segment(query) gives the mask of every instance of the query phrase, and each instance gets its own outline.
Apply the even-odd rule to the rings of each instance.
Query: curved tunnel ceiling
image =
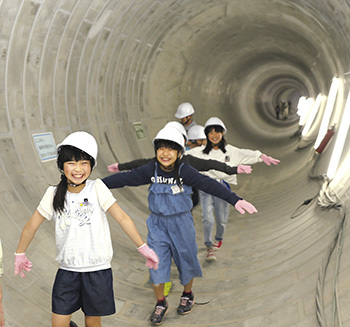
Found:
[[[2,0],[0,4],[1,29],[0,90],[1,163],[0,167],[1,233],[5,255],[4,297],[6,322],[10,326],[47,326],[50,319],[50,294],[55,273],[53,225],[44,223],[27,253],[34,264],[33,270],[24,281],[12,275],[12,254],[17,245],[21,229],[37,206],[47,186],[59,182],[55,161],[41,162],[36,151],[32,135],[52,131],[56,144],[72,131],[85,130],[95,135],[99,145],[98,167],[93,174],[93,178],[107,176],[107,164],[154,156],[151,140],[166,122],[174,119],[174,113],[179,103],[189,101],[195,106],[195,122],[202,124],[213,115],[223,119],[228,129],[227,141],[237,146],[260,150],[282,160],[281,166],[273,167],[255,165],[252,176],[239,176],[239,186],[233,190],[256,205],[260,212],[252,217],[240,217],[231,207],[230,220],[225,237],[225,246],[214,265],[205,263],[199,207],[194,210],[200,260],[203,264],[204,277],[195,281],[195,291],[198,302],[212,301],[207,305],[197,307],[191,315],[179,319],[174,312],[168,314],[166,324],[170,326],[222,326],[249,327],[318,326],[315,303],[315,289],[319,269],[338,218],[338,213],[319,210],[317,206],[311,206],[296,219],[289,219],[298,205],[318,192],[319,183],[308,178],[311,151],[306,150],[296,151],[299,140],[292,135],[298,130],[298,119],[293,110],[288,120],[276,120],[273,109],[277,100],[290,99],[294,109],[300,95],[314,97],[328,92],[333,76],[342,76],[350,70],[349,42],[350,26],[350,5],[347,1],[225,0],[163,0],[75,0]],[[113,264],[116,299],[118,314],[104,319],[104,326],[143,326],[154,306],[153,293],[147,282],[148,275],[141,259],[119,228],[110,221],[115,253]],[[114,191],[119,203],[135,221],[142,235],[146,236],[145,220],[147,216],[147,187]],[[339,282],[343,324],[350,323],[346,277],[350,266],[345,262]],[[169,299],[172,309],[176,307],[181,288],[174,269],[172,290]],[[331,316],[331,277],[327,277],[324,303],[327,316]],[[134,123],[141,123],[145,137],[138,138]],[[82,316],[78,313],[73,318],[82,325]],[[320,159],[320,168],[326,164],[326,160]]]

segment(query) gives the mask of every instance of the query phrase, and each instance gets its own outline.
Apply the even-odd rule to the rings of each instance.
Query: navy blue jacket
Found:
[[[226,201],[234,206],[241,198],[222,184],[213,179],[202,174],[188,164],[185,163],[181,165],[180,174],[180,181],[184,184],[203,191],[206,193],[213,195]],[[121,188],[125,186],[139,186],[153,183],[155,174],[154,172],[156,159],[154,159],[149,163],[126,172],[120,172],[104,178],[102,180],[110,189],[117,188]],[[162,170],[159,164],[157,166],[157,183],[176,184],[174,171],[168,172]]]

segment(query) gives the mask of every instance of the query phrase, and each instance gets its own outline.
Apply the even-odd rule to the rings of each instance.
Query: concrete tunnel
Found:
[[[348,172],[329,184],[323,179],[332,155],[349,89],[350,51],[350,2],[346,0],[161,0],[1,0],[0,5],[1,26],[0,91],[0,159],[0,235],[3,243],[5,272],[2,278],[6,326],[25,327],[49,326],[51,318],[51,291],[56,269],[53,225],[47,221],[41,226],[27,252],[34,267],[24,280],[13,274],[14,255],[23,226],[35,210],[47,187],[58,183],[59,177],[55,160],[41,160],[34,141],[36,134],[51,133],[56,144],[73,131],[84,130],[93,134],[99,143],[98,166],[91,177],[100,178],[108,175],[107,164],[154,156],[151,140],[166,122],[173,120],[177,106],[182,102],[191,102],[195,109],[195,121],[202,126],[211,115],[223,119],[228,129],[227,142],[242,148],[257,149],[282,161],[278,166],[253,165],[253,175],[240,175],[238,185],[233,190],[258,208],[259,214],[241,216],[232,207],[223,247],[217,254],[218,260],[211,264],[206,263],[201,223],[201,210],[198,206],[193,211],[204,278],[195,279],[194,292],[199,303],[190,315],[178,316],[176,310],[182,289],[175,268],[172,273],[172,288],[169,295],[170,308],[164,326],[304,327],[319,326],[350,326],[349,257],[349,240],[345,223],[349,176]],[[110,220],[114,249],[113,270],[117,314],[103,319],[103,326],[145,327],[155,302],[143,259],[115,222]],[[328,100],[323,100],[309,133],[300,136],[296,106],[300,96],[316,98],[319,93],[326,98],[334,76],[340,80],[333,112],[326,127],[335,126],[335,135],[321,155],[315,155],[314,144]],[[142,236],[146,238],[147,186],[113,190],[119,204],[134,220]],[[275,103],[283,99],[291,100],[292,108],[288,120],[276,120],[274,110]],[[339,162],[345,165],[350,142],[346,142]],[[83,327],[83,313],[77,311],[72,318]],[[339,210],[333,198],[342,200],[343,209]],[[306,199],[312,199],[309,204],[302,205]]]

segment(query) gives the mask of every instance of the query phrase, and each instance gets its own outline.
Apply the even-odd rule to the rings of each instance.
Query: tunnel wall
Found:
[[[281,1],[218,1],[87,0],[2,0],[0,4],[1,37],[0,78],[0,196],[1,202],[0,226],[5,255],[5,305],[7,323],[16,327],[25,326],[29,315],[32,326],[47,326],[50,310],[50,293],[55,271],[53,229],[50,224],[44,224],[32,244],[29,253],[37,268],[23,281],[12,276],[13,256],[22,228],[37,206],[47,186],[56,184],[59,179],[55,161],[41,162],[33,140],[32,134],[52,132],[56,144],[73,131],[84,130],[93,134],[99,145],[98,165],[93,178],[107,176],[107,164],[154,156],[151,141],[157,132],[167,121],[174,120],[174,113],[179,103],[189,101],[195,106],[195,121],[201,125],[211,116],[221,116],[228,128],[227,141],[237,146],[261,150],[280,159],[284,165],[275,174],[258,167],[254,179],[242,179],[238,192],[258,205],[264,223],[238,220],[238,228],[229,243],[238,247],[237,254],[232,253],[231,269],[220,266],[221,279],[209,278],[212,291],[225,283],[225,276],[234,266],[242,268],[240,279],[226,277],[233,287],[223,298],[232,298],[235,291],[243,297],[232,311],[236,316],[224,315],[220,325],[251,326],[316,326],[314,292],[319,267],[331,235],[338,221],[335,212],[328,214],[314,206],[297,220],[284,219],[306,198],[315,193],[319,185],[309,180],[307,174],[313,164],[311,147],[295,152],[300,140],[291,137],[297,128],[297,117],[278,122],[273,119],[273,107],[280,94],[294,94],[314,97],[319,93],[327,94],[333,75],[343,78],[345,86],[338,100],[344,104],[348,88],[347,74],[350,66],[349,43],[350,24],[348,20],[350,10],[348,1]],[[147,283],[147,271],[140,268],[141,259],[131,251],[121,231],[112,225],[113,242],[117,250],[113,263],[117,284],[135,288],[140,296],[139,300],[132,299],[123,288],[118,288],[117,304],[120,320],[127,326],[141,326],[153,303],[146,302],[152,294]],[[148,212],[145,188],[114,190],[119,203],[134,219],[144,238],[146,234],[145,222]],[[346,275],[350,267],[346,264],[342,267],[340,295],[344,322],[350,321],[346,310],[348,293]],[[275,277],[278,282],[273,292],[278,300],[269,307],[265,302],[273,296],[264,290],[264,285],[272,285]],[[325,173],[332,146],[317,163],[317,174]],[[326,307],[328,316],[331,309],[331,281],[327,275]],[[244,239],[248,231],[257,233],[248,241],[237,245],[236,239]],[[271,210],[271,199],[277,198],[277,215]],[[222,302],[216,301],[208,312],[220,308]],[[241,257],[248,257],[252,265],[240,263]],[[262,294],[253,293],[254,285],[258,285]],[[221,310],[226,314],[232,309],[228,304]],[[293,283],[287,282],[283,275],[292,276]],[[210,325],[203,315],[200,325]],[[349,183],[344,183],[341,194],[345,194]],[[340,117],[341,105],[333,119]],[[285,317],[280,313],[291,307]],[[316,126],[320,123],[321,113],[317,117]],[[26,309],[18,313],[18,305]],[[244,252],[245,247],[253,252]]]

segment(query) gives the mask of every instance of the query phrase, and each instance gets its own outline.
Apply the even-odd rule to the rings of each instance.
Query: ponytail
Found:
[[[61,174],[61,179],[60,183],[56,186],[56,190],[53,201],[53,207],[54,211],[59,212],[57,213],[62,213],[64,209],[65,205],[65,201],[66,193],[68,185],[66,176],[63,174]]]

